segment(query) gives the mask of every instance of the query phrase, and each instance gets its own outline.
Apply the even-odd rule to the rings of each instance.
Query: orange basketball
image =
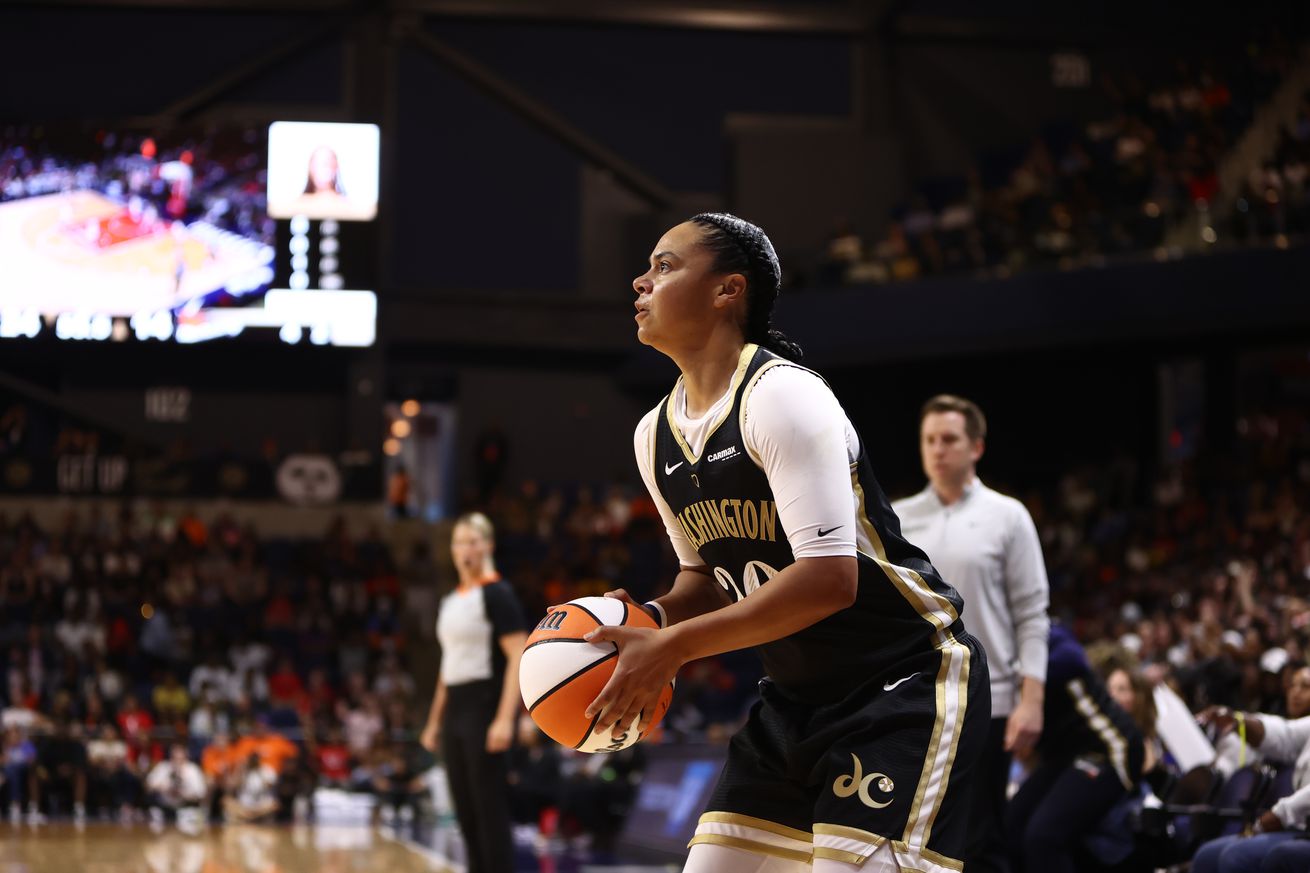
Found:
[[[522,696],[535,723],[556,742],[584,752],[612,752],[628,747],[645,737],[637,733],[635,721],[616,737],[609,730],[603,735],[595,734],[596,718],[585,718],[584,712],[610,679],[617,661],[617,646],[610,642],[595,644],[582,640],[583,635],[601,625],[621,625],[656,628],[656,624],[644,610],[614,598],[584,596],[552,610],[528,637],[520,665],[520,685]],[[672,681],[660,696],[655,716],[647,733],[662,719],[670,704],[673,686]]]

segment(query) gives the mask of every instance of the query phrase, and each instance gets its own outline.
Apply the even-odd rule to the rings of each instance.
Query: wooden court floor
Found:
[[[96,823],[80,828],[64,824],[31,827],[0,824],[0,873],[451,873],[451,869],[430,856],[394,840],[375,829],[363,827],[308,827],[223,826],[211,828],[198,836],[186,836],[172,828],[154,834],[148,827]]]

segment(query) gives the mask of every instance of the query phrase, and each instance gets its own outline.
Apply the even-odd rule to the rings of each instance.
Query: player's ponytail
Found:
[[[772,311],[781,286],[781,267],[772,243],[761,228],[738,217],[725,213],[702,213],[690,218],[691,222],[701,226],[703,233],[701,244],[716,254],[713,269],[717,272],[737,272],[747,277],[746,319],[743,332],[746,341],[755,343],[782,357],[798,363],[804,356],[800,346],[772,327]]]

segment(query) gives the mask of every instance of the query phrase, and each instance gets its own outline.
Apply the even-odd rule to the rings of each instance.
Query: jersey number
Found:
[[[714,567],[714,576],[724,590],[733,596],[734,602],[742,599],[755,591],[764,583],[776,576],[779,571],[766,563],[752,559],[746,563],[742,573],[742,583],[740,587],[729,571],[721,567]]]

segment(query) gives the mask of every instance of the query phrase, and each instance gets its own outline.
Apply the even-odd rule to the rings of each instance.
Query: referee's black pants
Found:
[[[486,750],[487,730],[495,715],[501,692],[500,683],[488,680],[447,687],[447,701],[441,732],[443,757],[456,815],[468,854],[468,873],[513,873],[513,842],[508,783],[507,754],[489,754]]]

